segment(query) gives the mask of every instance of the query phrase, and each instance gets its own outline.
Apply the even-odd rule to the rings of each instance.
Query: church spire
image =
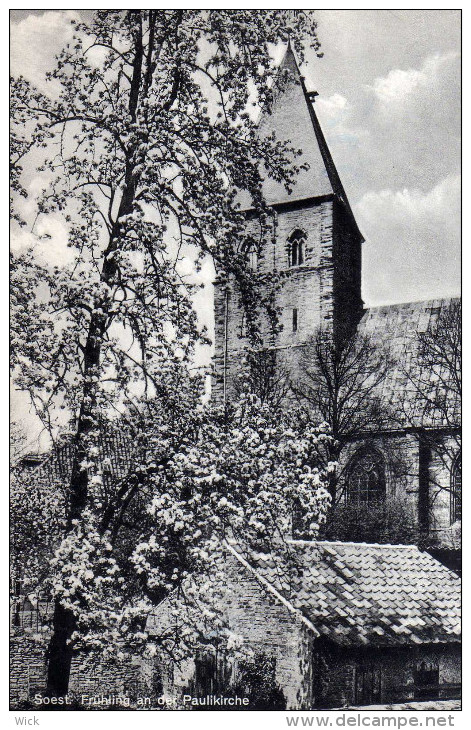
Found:
[[[279,140],[289,140],[294,148],[302,150],[302,155],[295,160],[296,164],[306,163],[310,169],[299,171],[291,192],[287,192],[284,185],[267,177],[263,186],[265,198],[269,204],[280,204],[292,201],[333,196],[344,205],[356,228],[358,229],[345,192],[323,133],[314,108],[315,99],[319,94],[315,91],[308,91],[298,65],[290,38],[279,68],[279,75],[287,68],[291,73],[291,79],[276,91],[271,109],[263,113],[259,127],[261,135],[267,135],[274,132]]]

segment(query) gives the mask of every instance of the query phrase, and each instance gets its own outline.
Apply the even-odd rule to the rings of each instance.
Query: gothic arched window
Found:
[[[461,453],[456,458],[452,469],[450,491],[450,523],[452,524],[458,520],[461,520],[462,516],[462,472]]]
[[[384,460],[377,452],[370,450],[362,451],[353,457],[348,471],[347,484],[347,499],[350,504],[357,505],[366,505],[379,504],[384,500],[386,492],[386,484]]]
[[[305,244],[306,236],[305,232],[299,229],[294,230],[288,238],[288,262],[289,268],[303,264],[305,259]]]

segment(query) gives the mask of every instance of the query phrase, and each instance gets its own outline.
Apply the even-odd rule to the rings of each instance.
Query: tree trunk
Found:
[[[96,386],[86,378],[100,362],[100,345],[106,326],[106,315],[101,313],[98,317],[94,312],[91,319],[85,351],[85,381],[83,403],[79,417],[75,441],[76,447],[73,461],[70,485],[70,493],[66,529],[66,534],[72,530],[74,520],[80,519],[87,504],[88,492],[88,473],[81,465],[87,454],[84,438],[94,425],[94,409],[96,402]],[[50,697],[67,695],[73,652],[70,640],[76,626],[74,613],[62,605],[60,599],[56,598],[53,619],[53,631],[47,653],[48,668],[46,695]]]
[[[69,640],[75,628],[75,618],[73,613],[68,609],[64,608],[60,602],[56,600],[53,623],[54,628],[50,643],[47,651],[48,669],[46,696],[51,697],[62,697],[67,694],[69,685],[71,665],[73,656],[73,650],[69,642]]]
[[[88,495],[88,472],[80,465],[87,456],[84,438],[95,425],[94,412],[96,401],[96,384],[90,376],[95,375],[101,361],[101,344],[108,325],[108,302],[100,300],[91,316],[84,356],[84,389],[75,442],[76,446],[73,462],[70,486],[70,498],[67,518],[66,533],[71,531],[73,521],[81,518],[83,511],[87,505]],[[56,599],[53,621],[53,631],[47,653],[48,663],[47,696],[64,696],[68,690],[71,666],[74,651],[70,641],[76,627],[76,620],[72,611],[62,606],[60,599]],[[113,258],[120,236],[120,218],[132,212],[138,178],[134,173],[134,150],[132,146],[127,152],[125,165],[124,186],[117,216],[111,231],[100,277],[102,282],[111,285],[117,273],[117,267]],[[133,68],[129,99],[129,114],[135,122],[141,84],[141,77],[144,52],[143,45],[142,19],[140,15],[136,17],[134,39],[135,43]]]

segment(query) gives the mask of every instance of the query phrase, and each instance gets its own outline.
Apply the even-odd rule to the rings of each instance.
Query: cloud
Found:
[[[316,106],[320,111],[323,116],[327,119],[331,119],[336,120],[351,108],[347,99],[339,93],[336,93],[326,98],[319,98],[316,102]]]
[[[11,54],[10,58],[12,75],[17,76],[22,75],[43,92],[48,93],[51,88],[51,83],[46,83],[45,74],[51,67],[55,56],[71,40],[74,32],[71,20],[80,20],[79,12],[72,10],[63,11],[46,11],[41,15],[31,14],[16,24],[12,25],[11,40]]]
[[[21,214],[29,224],[22,228],[12,224],[11,233],[11,250],[16,253],[21,253],[28,249],[33,249],[40,262],[51,265],[64,266],[70,264],[74,257],[74,251],[67,246],[69,238],[69,228],[63,216],[59,213],[50,213],[46,215],[37,216],[37,201],[47,184],[48,177],[34,176],[27,185],[28,198],[21,200]]]
[[[453,202],[459,201],[460,189],[460,176],[450,176],[439,182],[434,188],[427,192],[416,189],[412,190],[405,188],[399,191],[393,191],[388,189],[377,192],[372,191],[365,194],[358,205],[358,212],[366,219],[370,219],[378,213],[387,214],[401,219],[406,218],[413,220],[419,220],[424,217],[431,219],[441,218],[447,213],[447,219],[453,208]]]
[[[387,105],[401,103],[417,90],[424,89],[430,89],[436,85],[447,66],[452,65],[459,58],[459,54],[454,52],[443,54],[436,54],[425,59],[420,69],[411,69],[407,70],[397,69],[391,70],[386,77],[380,77],[375,79],[371,88],[379,101],[383,104]]]
[[[330,97],[325,107],[319,106],[319,116],[348,195],[355,211],[358,203],[368,191],[390,190],[395,191],[428,191],[437,186],[440,180],[458,173],[460,169],[460,61],[458,52],[448,52],[425,55],[415,67],[404,70],[396,66],[358,86],[355,94],[343,94],[348,100],[347,104],[333,104]]]
[[[367,240],[364,249],[364,297],[370,305],[387,301],[402,301],[431,298],[456,294],[460,279],[460,203],[461,185],[459,175],[449,175],[428,191],[413,189],[371,191],[365,194],[356,206],[357,220]]]
[[[355,109],[345,96],[336,93],[326,98],[318,98],[316,101],[316,111],[322,127],[328,137],[328,141],[332,148],[336,150],[343,146],[347,149],[347,154],[349,154],[353,148],[357,147],[361,140],[369,135],[369,130],[355,123]]]

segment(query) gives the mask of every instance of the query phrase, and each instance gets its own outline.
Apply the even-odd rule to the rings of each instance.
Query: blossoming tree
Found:
[[[65,501],[63,537],[55,558],[53,634],[48,651],[48,691],[52,696],[66,693],[75,641],[93,613],[97,627],[103,614],[119,623],[126,591],[110,533],[127,507],[119,498],[103,517],[100,496],[103,482],[99,457],[99,420],[122,411],[126,402],[138,394],[154,398],[169,368],[190,365],[196,341],[206,341],[195,313],[192,299],[204,257],[212,258],[219,272],[235,274],[247,290],[252,278],[244,259],[244,217],[237,202],[237,190],[246,188],[263,225],[265,206],[261,191],[261,162],[270,176],[289,184],[296,172],[296,152],[283,140],[259,136],[250,112],[251,104],[262,106],[271,102],[275,69],[269,46],[291,39],[302,59],[304,38],[318,51],[315,22],[310,11],[266,10],[261,24],[258,10],[98,10],[91,21],[76,23],[73,41],[60,53],[50,74],[50,92],[36,90],[23,78],[12,80],[12,169],[13,219],[20,225],[25,222],[20,204],[26,194],[33,159],[44,188],[37,201],[33,231],[41,232],[38,221],[55,219],[67,233],[67,251],[54,266],[48,259],[47,244],[42,246],[42,260],[29,251],[13,259],[16,303],[13,321],[13,360],[17,385],[28,392],[38,415],[54,435],[55,421],[61,411],[74,416],[74,458]],[[195,468],[196,455],[184,453],[194,477],[185,476],[183,464],[176,459],[171,468],[194,487],[220,472]],[[164,491],[155,503],[152,517],[163,530],[169,505]],[[175,582],[165,573],[165,580],[153,573],[156,593]],[[192,278],[188,280],[182,266],[182,257],[191,262]],[[171,529],[177,534],[188,518],[184,512]],[[135,553],[137,564],[150,551],[143,549]],[[222,503],[218,508],[222,515],[233,508]],[[164,545],[164,534],[156,533],[158,545]]]

